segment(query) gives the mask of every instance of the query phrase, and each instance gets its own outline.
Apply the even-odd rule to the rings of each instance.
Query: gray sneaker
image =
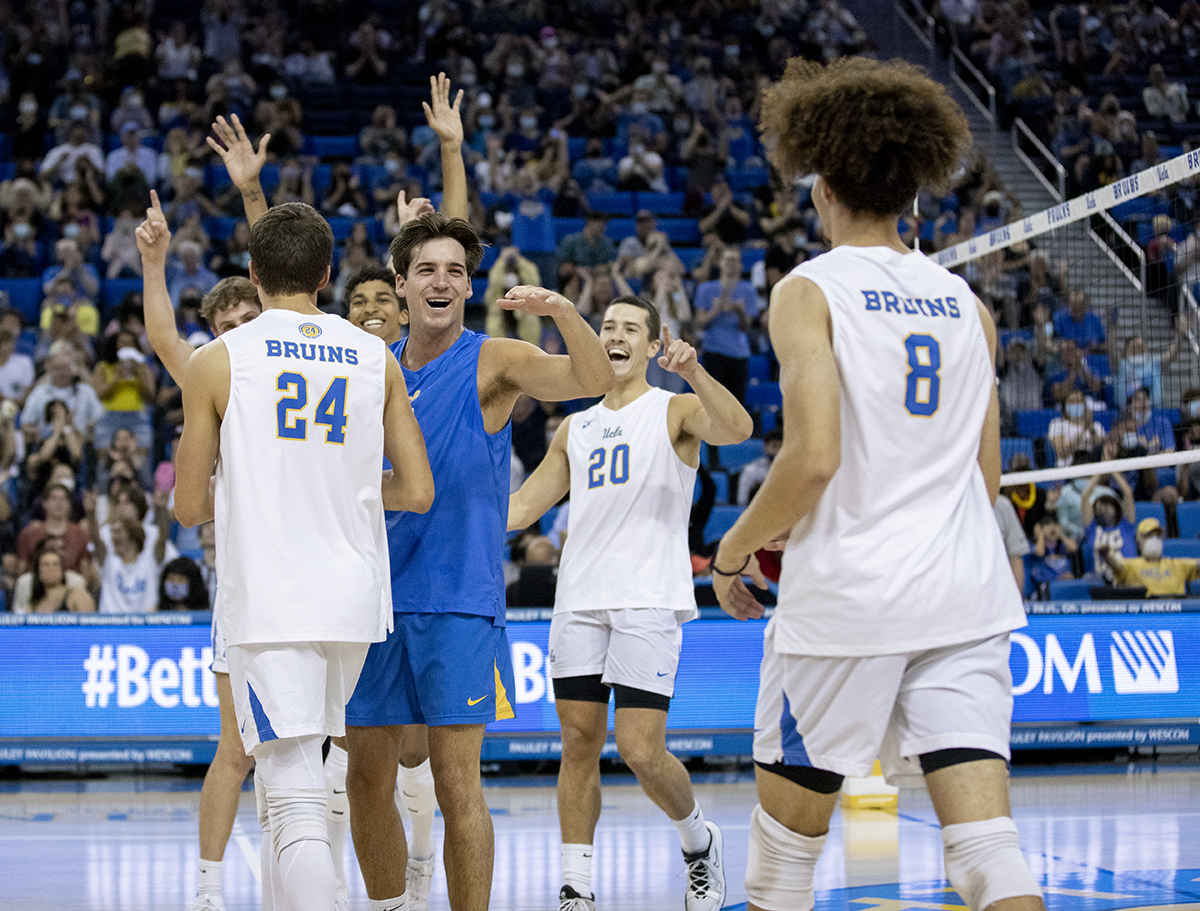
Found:
[[[406,868],[406,891],[409,911],[427,911],[435,863],[434,858],[420,859],[409,857]]]
[[[710,834],[710,845],[706,851],[693,854],[683,854],[687,865],[687,874],[688,884],[685,899],[685,911],[719,911],[723,906],[726,894],[726,884],[723,866],[723,842],[721,830],[715,823],[708,821],[706,826]]]

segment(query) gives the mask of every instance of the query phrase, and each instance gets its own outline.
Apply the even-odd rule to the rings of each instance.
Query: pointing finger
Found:
[[[162,212],[160,201],[156,190],[152,189],[150,192],[151,201],[152,205],[151,208],[153,212],[161,216]]]
[[[670,349],[672,341],[670,329],[667,325],[662,325],[662,335],[664,352]]]

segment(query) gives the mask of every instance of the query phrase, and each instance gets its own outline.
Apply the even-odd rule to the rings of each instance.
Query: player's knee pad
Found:
[[[266,790],[258,767],[256,767],[254,774],[254,788],[258,821],[264,832],[269,832],[270,826],[266,798]]]
[[[426,759],[420,765],[410,768],[400,765],[398,777],[398,788],[403,802],[409,813],[415,815],[432,814],[438,809],[430,759]]]
[[[1041,896],[1041,889],[1031,873],[1020,849],[1018,833],[1013,820],[1008,817],[998,817],[986,820],[949,825],[942,828],[946,874],[948,880],[973,911],[981,911],[1001,899],[1023,896]]]
[[[349,815],[349,803],[346,785],[348,758],[346,751],[335,745],[331,745],[324,766],[324,770],[327,801],[327,813],[330,819],[346,819]]]
[[[286,848],[303,841],[321,841],[328,845],[329,841],[326,820],[326,802],[324,789],[306,789],[266,787],[266,800],[273,846],[278,859]]]
[[[791,830],[773,818],[758,803],[752,812],[745,886],[749,900],[756,906],[767,911],[807,911],[814,906],[813,872],[828,836],[808,837]]]

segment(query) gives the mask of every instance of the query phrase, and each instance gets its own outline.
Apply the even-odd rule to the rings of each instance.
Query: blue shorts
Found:
[[[371,645],[354,694],[346,706],[346,725],[358,726],[483,724],[515,717],[508,695],[514,688],[511,652],[505,627],[494,626],[490,617],[455,613],[394,613],[395,628],[385,641]]]

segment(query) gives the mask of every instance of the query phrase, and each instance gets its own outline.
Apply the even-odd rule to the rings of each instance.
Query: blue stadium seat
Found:
[[[702,237],[697,220],[688,218],[659,218],[656,226],[667,235],[672,244],[700,244]]]
[[[342,135],[338,136],[318,135],[306,136],[305,144],[307,153],[323,159],[330,157],[345,157],[352,158],[359,154],[359,141],[357,135]]]
[[[1119,414],[1118,410],[1114,408],[1108,408],[1104,410],[1094,412],[1094,419],[1099,422],[1106,433],[1110,431]]]
[[[586,155],[586,148],[588,137],[568,137],[568,150],[569,160],[573,161]]]
[[[617,242],[636,234],[635,220],[631,217],[627,218],[610,218],[605,232],[607,237]],[[660,229],[663,227],[660,221]]]
[[[1200,502],[1179,502],[1176,507],[1179,537],[1185,539],[1195,539],[1200,536]]]
[[[499,249],[496,245],[492,244],[484,247],[484,254],[480,265],[479,272],[486,274],[493,267],[499,256]]]
[[[1031,465],[1035,464],[1033,445],[1031,440],[1024,438],[1003,438],[1000,442],[1002,465],[1006,471],[1013,456],[1019,453],[1025,454],[1028,458]]]
[[[762,456],[764,444],[762,439],[756,439],[752,438],[741,443],[721,446],[717,448],[720,466],[724,470],[728,472],[735,472],[740,470],[743,466],[757,458]]]
[[[1086,363],[1093,374],[1100,379],[1105,379],[1112,376],[1109,359],[1106,354],[1091,354],[1086,357]]]
[[[657,193],[643,192],[638,192],[635,197],[636,209],[647,209],[657,215],[666,216],[681,216],[686,193],[680,192]]]
[[[769,170],[764,167],[746,167],[735,171],[726,173],[726,178],[731,190],[735,192],[746,190],[753,190],[765,186],[769,183]]]
[[[722,470],[713,470],[709,473],[715,485],[715,504],[728,504],[730,500],[730,486],[728,474]],[[693,492],[693,503],[699,502],[702,486],[698,475]]]
[[[143,286],[143,278],[115,278],[104,280],[102,294],[102,310],[106,314],[113,308],[119,305],[126,295],[132,291],[141,291]]]
[[[702,262],[705,256],[705,250],[702,248],[675,248],[675,252],[679,257],[686,269],[692,270]]]
[[[771,358],[767,355],[751,355],[748,362],[748,377],[751,383],[770,382]]]
[[[1160,524],[1165,530],[1166,524],[1165,506],[1161,503],[1145,501],[1135,503],[1135,525],[1147,518],[1153,518],[1158,520]]]
[[[582,231],[585,221],[583,217],[555,217],[553,221],[556,241],[561,242],[562,239],[568,235]]]
[[[1016,413],[1017,428],[1020,436],[1032,439],[1040,438],[1045,436],[1051,420],[1058,415],[1057,409],[1039,409],[1041,410],[1023,411]]]
[[[1165,539],[1163,543],[1163,557],[1193,559],[1200,559],[1200,540],[1178,538],[1180,539]]]
[[[555,506],[549,509],[540,519],[540,532],[543,536],[549,534],[559,511],[561,507]]]
[[[339,242],[344,241],[350,234],[356,219],[346,217],[332,216],[327,216],[327,220],[334,233],[335,240]]]
[[[1096,580],[1054,580],[1049,583],[1049,600],[1091,600],[1090,590],[1093,586],[1098,584]]]
[[[240,218],[228,216],[205,218],[203,224],[205,230],[212,240],[224,243],[230,238]]]
[[[782,406],[782,395],[779,383],[763,382],[747,385],[745,405],[748,410],[753,411],[769,408],[778,408]]]
[[[714,506],[704,529],[704,536],[706,541],[712,541],[719,540],[732,526],[743,510],[741,506],[731,505],[721,506]]]
[[[0,279],[0,291],[4,291],[8,295],[9,305],[21,312],[27,324],[37,325],[42,297],[42,283],[40,278],[31,278],[27,279]]]
[[[593,211],[615,215],[633,217],[635,210],[634,195],[630,192],[617,192],[613,193],[587,193],[588,205]]]

